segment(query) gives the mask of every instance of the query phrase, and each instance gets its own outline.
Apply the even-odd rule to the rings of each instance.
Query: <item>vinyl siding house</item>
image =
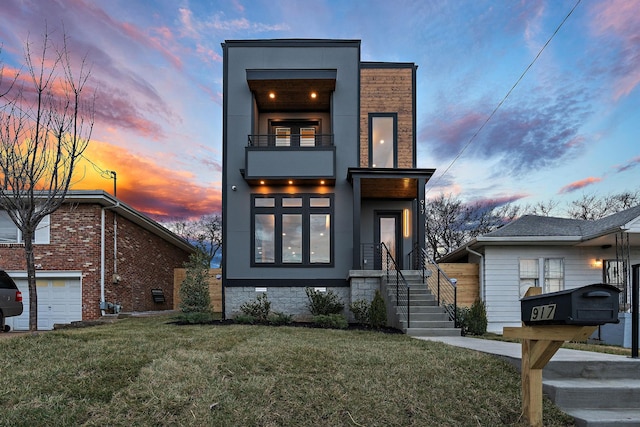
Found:
[[[125,312],[165,310],[173,309],[173,288],[174,268],[182,267],[194,249],[190,244],[154,221],[104,191],[71,191],[60,208],[42,221],[34,239],[38,301],[38,329],[45,330],[52,329],[55,324],[67,324],[75,321],[99,319],[104,313],[113,313],[115,307]],[[29,330],[29,298],[24,250],[19,231],[5,212],[0,211],[0,269],[6,270],[16,282],[23,295],[24,310],[21,316],[7,318],[6,322],[13,330]],[[155,302],[150,289],[162,289],[165,302]]]
[[[371,297],[380,286],[380,276],[370,271],[381,268],[374,249],[385,242],[401,270],[408,268],[409,255],[415,246],[424,247],[424,216],[421,207],[424,200],[424,188],[434,169],[416,169],[416,65],[412,63],[361,62],[360,40],[230,40],[222,44],[224,57],[223,106],[223,237],[225,244],[223,270],[224,313],[233,318],[241,305],[262,293],[267,293],[273,309],[301,317],[307,316],[305,287],[335,291],[346,305],[352,300]]]
[[[603,325],[594,336],[612,344],[630,346],[631,266],[640,263],[640,205],[595,221],[535,216],[524,216],[495,231],[479,237],[440,259],[439,263],[466,262],[479,264],[480,276],[480,297],[486,304],[489,332],[501,333],[504,326],[520,326],[520,300],[530,286],[541,286],[543,293],[575,288],[596,283],[604,283],[616,286],[620,289],[620,325]]]

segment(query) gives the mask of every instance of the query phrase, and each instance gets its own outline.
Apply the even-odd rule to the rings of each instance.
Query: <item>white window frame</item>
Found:
[[[34,244],[50,244],[50,215],[46,215],[41,221],[38,225],[34,237]],[[16,235],[16,239],[13,241],[8,241],[0,242],[0,244],[19,244],[24,243],[22,233],[18,227],[12,222],[5,210],[4,215],[10,223],[10,227],[15,228]]]
[[[521,299],[531,285],[531,284],[522,281],[533,281],[532,285],[535,287],[542,287],[542,292],[545,293],[554,292],[560,290],[564,290],[565,286],[565,266],[564,258],[520,258],[518,263],[519,273],[519,295]],[[537,271],[535,275],[530,277],[529,276],[523,277],[522,274],[522,261],[535,261],[537,266]],[[561,277],[551,277],[547,274],[549,269],[549,264],[551,260],[559,260],[561,263]],[[550,280],[560,280],[559,289],[550,290]]]

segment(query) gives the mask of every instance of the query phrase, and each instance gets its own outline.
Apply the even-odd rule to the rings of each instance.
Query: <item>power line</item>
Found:
[[[478,134],[479,134],[518,85],[537,60],[548,45],[581,2],[581,0],[578,0],[573,7],[558,26],[531,62],[526,68],[517,80],[487,118],[471,137],[447,167],[441,175],[439,175],[434,185],[426,189],[425,196],[429,193],[430,189],[444,177],[456,161],[461,157],[464,152],[475,139]]]

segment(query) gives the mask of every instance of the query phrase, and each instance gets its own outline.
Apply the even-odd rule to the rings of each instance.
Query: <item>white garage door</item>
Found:
[[[82,295],[80,278],[52,277],[38,277],[37,282],[38,308],[38,330],[52,330],[55,323],[66,324],[76,321],[82,320]],[[6,323],[11,326],[13,330],[29,330],[29,296],[27,280],[13,278],[22,293],[24,309],[22,315],[5,319]]]

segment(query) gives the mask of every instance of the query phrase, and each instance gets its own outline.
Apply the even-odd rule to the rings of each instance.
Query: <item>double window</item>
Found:
[[[18,228],[13,222],[6,211],[0,211],[0,244],[5,243],[22,243],[23,241],[22,234]],[[41,221],[36,230],[33,243],[40,244],[49,244],[50,240],[50,216],[46,215]]]
[[[547,293],[559,291],[564,289],[564,260],[561,258],[540,258],[538,259],[519,259],[519,266],[520,290],[520,297],[523,297],[529,287],[538,287],[543,286],[543,293]]]
[[[332,261],[333,209],[333,195],[299,194],[295,195],[281,194],[272,195],[252,195],[253,239],[253,251],[252,266],[267,265],[292,266],[309,265],[331,265]]]
[[[397,113],[369,113],[369,166],[373,168],[397,168]]]

